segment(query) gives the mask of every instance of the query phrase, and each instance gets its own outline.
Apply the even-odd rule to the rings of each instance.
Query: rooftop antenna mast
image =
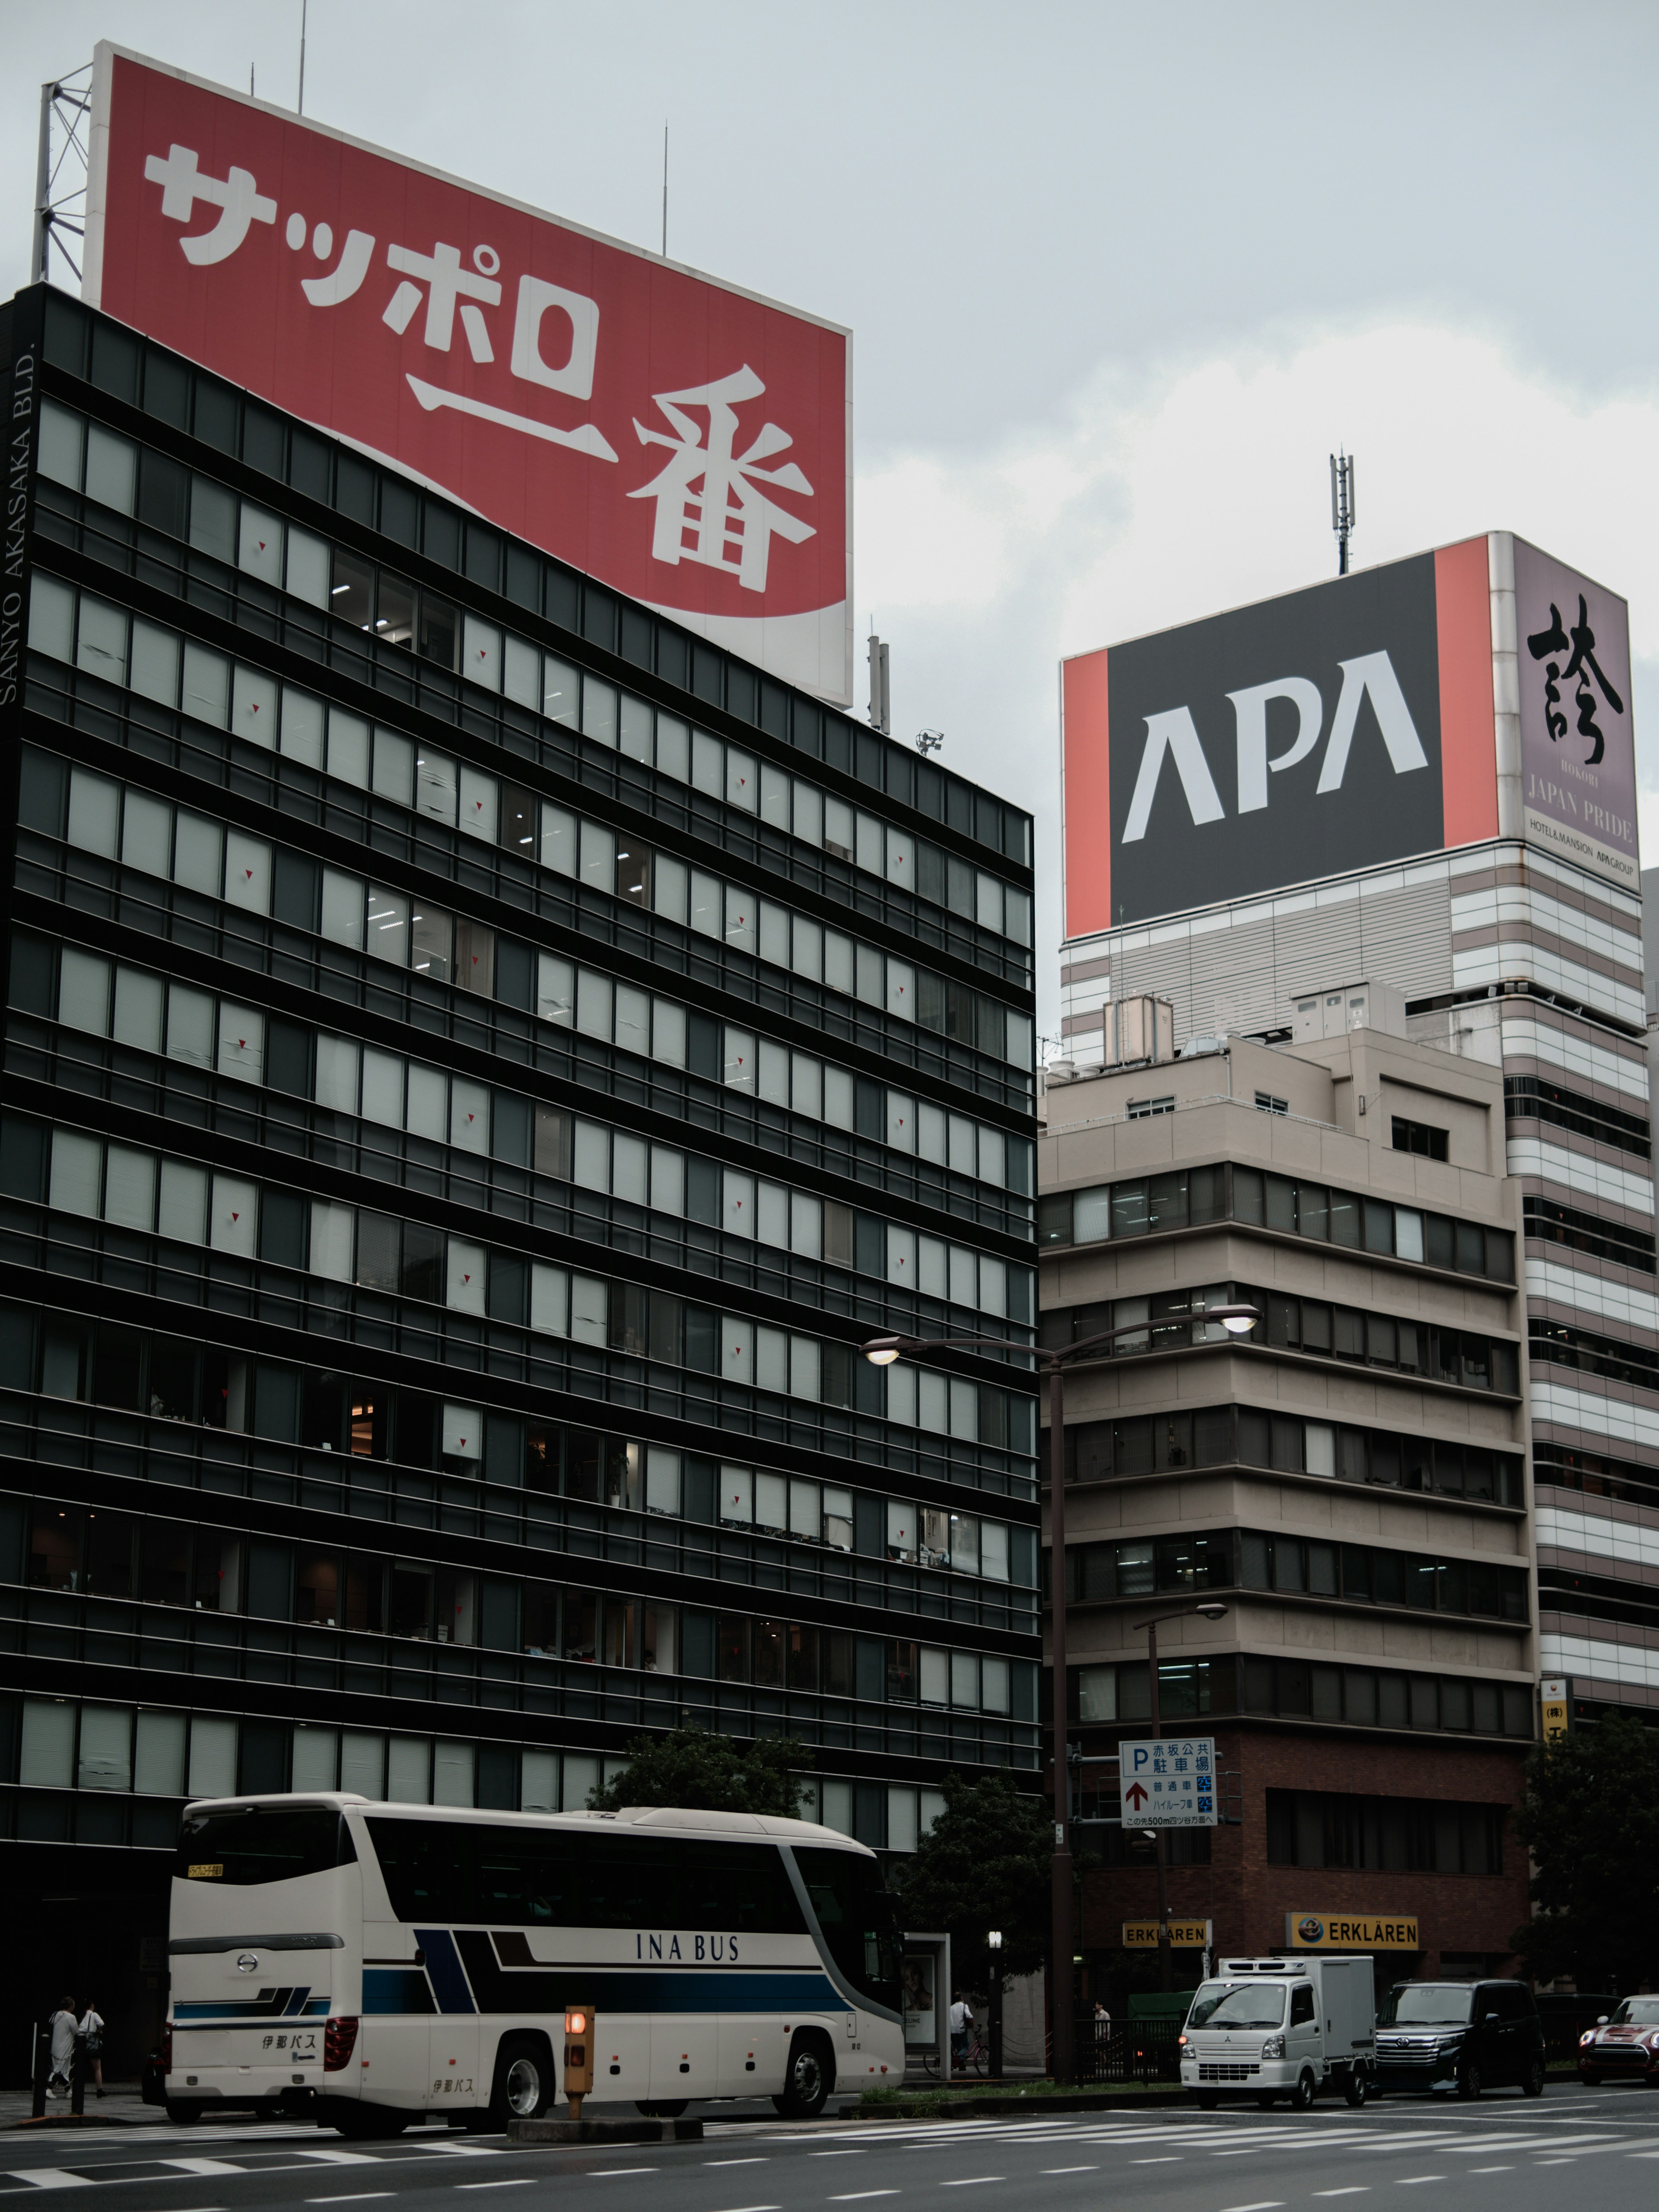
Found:
[[[883,735],[891,734],[890,696],[889,680],[889,647],[876,635],[872,623],[867,643],[870,692],[869,720],[872,727]]]
[[[1346,575],[1350,569],[1350,540],[1356,525],[1355,486],[1355,464],[1353,457],[1340,453],[1330,457],[1332,528],[1338,540],[1339,575]]]
[[[669,131],[669,125],[665,119],[664,131],[663,173],[662,196],[661,256],[665,260],[667,257]]]
[[[301,0],[301,23],[299,57],[299,70],[296,113],[302,117],[304,111],[304,91],[308,0]]]
[[[64,242],[65,233],[79,240],[84,237],[85,195],[89,151],[88,141],[91,64],[41,87],[34,219],[30,282],[51,282],[53,246],[78,285],[82,273],[75,254]]]

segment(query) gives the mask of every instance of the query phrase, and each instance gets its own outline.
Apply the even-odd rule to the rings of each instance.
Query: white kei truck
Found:
[[[1375,1996],[1370,1957],[1311,1955],[1219,1960],[1214,1975],[1196,1990],[1179,2040],[1181,2082],[1200,2107],[1213,2110],[1224,2097],[1253,2096],[1264,2109],[1285,2096],[1297,2109],[1307,2109],[1323,2088],[1340,2086],[1351,2106],[1364,2105],[1375,2083]]]

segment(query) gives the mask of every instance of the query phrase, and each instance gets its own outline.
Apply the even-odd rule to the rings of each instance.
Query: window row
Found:
[[[1159,1703],[1164,1722],[1232,1711],[1372,1727],[1476,1734],[1529,1741],[1533,1734],[1533,1692],[1527,1685],[1363,1667],[1340,1667],[1243,1655],[1205,1662],[1159,1663]],[[1077,1717],[1082,1723],[1139,1722],[1150,1717],[1149,1670],[1143,1661],[1079,1667],[1073,1670]]]
[[[1030,898],[985,871],[973,869],[927,841],[913,841],[803,777],[757,761],[742,748],[699,730],[458,606],[454,600],[290,523],[208,478],[47,398],[42,404],[38,466],[42,476],[257,579],[422,659],[655,769],[659,774],[709,795],[1029,946]],[[975,810],[975,795],[938,788],[937,817],[1022,860],[1029,858],[1020,822],[996,803]],[[905,804],[919,804],[921,777],[913,775]],[[927,780],[930,794],[945,781],[937,772]]]
[[[1079,1602],[1131,1601],[1168,1591],[1238,1588],[1319,1596],[1523,1623],[1529,1617],[1526,1571],[1491,1562],[1435,1558],[1370,1546],[1341,1544],[1259,1531],[1224,1529],[1170,1535],[1127,1542],[1081,1545],[1067,1548],[1068,1597]]]
[[[1550,1079],[1534,1076],[1505,1076],[1504,1087],[1506,1117],[1510,1120],[1534,1120],[1563,1128],[1644,1159],[1651,1158],[1651,1125],[1648,1117],[1621,1110]]]
[[[745,955],[936,1032],[1028,1066],[1017,1016],[966,987],[885,955],[877,948],[558,805],[288,684],[87,593],[76,593],[42,571],[31,583],[30,647],[83,668],[256,744],[281,749],[343,782],[702,935]]]
[[[637,1594],[599,1591],[527,1579],[517,1582],[426,1560],[240,1535],[188,1523],[36,1500],[28,1518],[27,1580],[30,1588],[459,1647],[518,1652],[538,1658],[830,1696],[957,1707],[1006,1716],[1016,1670],[1023,1717],[1033,1717],[1032,1663],[900,1640],[884,1642],[809,1625],[661,1603]],[[0,1505],[0,1547],[15,1554],[24,1510],[21,1501]]]
[[[853,1407],[933,1433],[1025,1452],[1035,1450],[1034,1399],[903,1363],[876,1370],[849,1346],[797,1334],[637,1285],[498,1251],[421,1223],[253,1182],[248,1178],[60,1127],[52,1132],[45,1187],[28,1155],[39,1149],[39,1126],[8,1115],[0,1148],[10,1194],[23,1197],[30,1180],[53,1210],[100,1218],[116,1227],[297,1271],[344,1285],[420,1301],[555,1337],[665,1362],[734,1382],[820,1403]]]
[[[1030,1197],[1033,1165],[1031,1143],[763,1037],[566,958],[501,940],[489,927],[368,881],[76,767],[71,770],[64,809],[63,763],[25,748],[23,822],[103,858],[409,970],[484,998],[507,997],[549,1023],[785,1108],[807,1118]],[[133,1012],[145,1039],[158,1033],[153,1018]],[[192,1056],[183,1038],[178,1056]]]
[[[1224,1325],[1199,1318],[1209,1307],[1252,1304],[1263,1317],[1244,1341],[1342,1359],[1474,1389],[1519,1395],[1519,1346],[1479,1334],[1296,1297],[1244,1284],[1227,1283],[1045,1311],[1040,1323],[1040,1341],[1055,1349],[1145,1321],[1146,1328],[1099,1347],[1101,1358],[1126,1357],[1228,1341]]]
[[[1166,1173],[1046,1196],[1039,1200],[1039,1243],[1048,1248],[1144,1236],[1231,1219],[1357,1251],[1394,1257],[1506,1284],[1515,1281],[1513,1233],[1237,1165],[1219,1165]]]
[[[1029,1590],[1036,1587],[1036,1533],[1030,1527],[704,1456],[580,1426],[551,1424],[319,1369],[298,1370],[189,1341],[49,1310],[39,1318],[24,1308],[0,1306],[0,1385],[247,1433],[297,1441],[310,1448],[550,1494],[635,1514],[677,1518],[836,1553],[942,1570]],[[124,1595],[161,1594],[134,1587],[108,1591],[84,1528],[64,1554],[67,1578],[52,1586]]]
[[[176,1801],[269,1792],[351,1792],[373,1802],[544,1812],[586,1811],[592,1794],[626,1769],[626,1759],[610,1754],[368,1730],[39,1697],[0,1701],[0,1778],[32,1789],[131,1794]],[[935,1790],[853,1781],[817,1773],[799,1778],[800,1816],[880,1849],[912,1852],[944,1810],[944,1794]],[[148,1808],[159,1816],[131,1837],[141,1846],[171,1849],[177,1834],[177,1809],[167,1804]]]
[[[1583,1212],[1541,1197],[1523,1194],[1523,1233],[1527,1239],[1557,1244],[1651,1276],[1659,1269],[1658,1246],[1653,1233],[1641,1231],[1615,1218]]]
[[[1495,1875],[1504,1872],[1504,1840],[1510,1814],[1509,1806],[1269,1789],[1267,1793],[1267,1863],[1290,1866]]]
[[[566,1182],[808,1258],[858,1271],[1002,1318],[1030,1323],[1035,1271],[856,1212],[853,1208],[553,1108],[350,1038],[301,1026],[155,973],[65,944],[59,951],[57,1016],[60,1024],[242,1080],[309,1097],[319,1106],[482,1157],[505,1158]],[[922,1112],[962,1127],[957,1158],[979,1158],[975,1137],[1001,1136],[927,1105]]]
[[[1531,1359],[1563,1366],[1650,1391],[1659,1390],[1659,1352],[1648,1341],[1616,1339],[1534,1316],[1529,1322],[1529,1350]]]
[[[1301,1474],[1516,1507],[1525,1503],[1522,1456],[1482,1446],[1311,1420],[1241,1407],[1224,1406],[1200,1411],[1067,1425],[1065,1448],[1067,1480],[1091,1481],[1192,1468],[1240,1466]]]

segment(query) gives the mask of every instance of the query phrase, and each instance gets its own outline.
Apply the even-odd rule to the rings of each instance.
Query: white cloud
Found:
[[[1078,394],[1061,421],[1024,428],[993,451],[890,453],[860,472],[858,603],[891,641],[896,732],[935,723],[947,731],[947,760],[1034,809],[1042,878],[1039,963],[1042,1027],[1054,1026],[1058,932],[1055,665],[1060,657],[1322,580],[1335,566],[1328,512],[1328,453],[1341,441],[1358,455],[1357,563],[1368,566],[1498,527],[1516,530],[1630,599],[1633,655],[1659,664],[1659,555],[1643,493],[1659,473],[1659,386],[1591,403],[1525,366],[1482,332],[1398,320],[1351,332],[1318,331],[1176,367],[1155,383],[1101,374]],[[1659,851],[1659,727],[1640,746],[1649,849]]]

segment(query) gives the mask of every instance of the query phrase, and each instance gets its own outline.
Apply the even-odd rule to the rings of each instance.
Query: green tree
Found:
[[[906,1926],[917,1930],[944,1930],[951,1936],[953,1976],[960,1986],[983,1989],[989,1975],[986,1930],[999,1927],[1004,1935],[1003,1966],[1009,1974],[1028,1973],[1043,1963],[1048,1949],[1054,1825],[1047,1801],[1018,1791],[1012,1777],[999,1773],[976,1781],[952,1773],[944,1780],[945,1809],[898,1875]]]
[[[592,1789],[586,1802],[592,1810],[612,1811],[639,1806],[731,1811],[799,1817],[799,1784],[791,1770],[810,1766],[813,1755],[802,1742],[791,1737],[761,1739],[741,1755],[731,1738],[686,1724],[662,1735],[639,1735],[626,1745],[627,1767],[611,1781]]]
[[[1537,1747],[1526,1761],[1524,1792],[1512,1820],[1516,1833],[1531,1851],[1535,1870],[1529,1886],[1535,1916],[1510,1939],[1534,1976],[1543,1981],[1570,1975],[1582,1989],[1607,1992],[1653,1985],[1659,1978],[1659,1733],[1634,1717],[1614,1715],[1555,1744]]]

